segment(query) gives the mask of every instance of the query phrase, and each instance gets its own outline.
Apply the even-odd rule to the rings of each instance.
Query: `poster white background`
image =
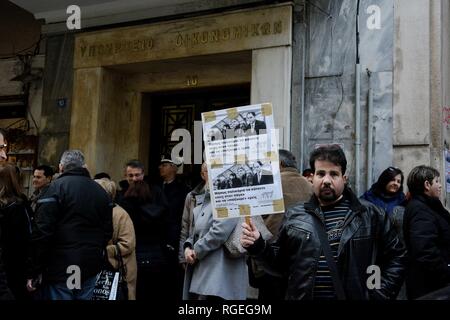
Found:
[[[281,187],[278,153],[278,137],[274,125],[273,112],[271,104],[258,104],[206,113],[202,114],[206,161],[208,166],[209,182],[214,218],[226,218],[276,213],[284,211],[283,197]]]

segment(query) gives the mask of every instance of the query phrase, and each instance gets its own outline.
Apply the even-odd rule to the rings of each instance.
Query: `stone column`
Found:
[[[421,164],[430,164],[431,158],[431,131],[430,124],[431,100],[430,76],[431,72],[430,41],[430,2],[419,0],[399,0],[394,2],[394,22],[395,26],[394,45],[394,79],[393,92],[394,100],[393,104],[394,152],[394,163],[404,171],[406,176],[414,166]]]
[[[104,171],[108,173],[117,181],[121,180],[123,174],[122,169],[124,164],[127,160],[140,157],[139,151],[141,144],[141,93],[126,91],[123,86],[125,75],[101,67],[76,69],[74,80],[74,99],[72,109],[70,144],[70,148],[81,149],[85,154],[88,167],[92,175],[99,172]],[[144,161],[147,159],[139,159]]]
[[[271,102],[273,106],[275,127],[279,130],[279,144],[281,148],[290,149],[290,131],[291,113],[290,109],[291,103],[291,65],[292,55],[290,46],[277,47],[253,50],[252,59],[251,101],[252,104]]]
[[[65,34],[58,36],[52,36],[47,39],[45,64],[43,84],[42,106],[39,135],[39,148],[38,163],[43,164],[58,165],[62,152],[68,148],[73,84],[73,57],[74,39],[72,34]]]

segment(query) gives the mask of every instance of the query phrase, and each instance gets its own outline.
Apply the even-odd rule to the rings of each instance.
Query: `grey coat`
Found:
[[[193,293],[201,295],[216,296],[229,300],[245,300],[247,295],[248,277],[247,264],[246,266],[245,257],[235,258],[229,258],[225,255],[223,245],[230,235],[238,223],[239,219],[213,219],[212,208],[210,201],[209,192],[197,201],[197,206],[193,209],[194,216],[192,233],[185,243],[183,247],[192,247],[196,254],[198,261],[193,265],[189,265],[186,269],[183,292],[183,299],[188,300],[190,297],[189,293]]]
[[[180,237],[179,252],[178,257],[179,263],[185,263],[184,250],[184,243],[192,233],[193,222],[193,211],[196,206],[198,199],[203,199],[205,190],[204,184],[198,184],[192,191],[187,194],[185,201],[184,209],[182,217]]]

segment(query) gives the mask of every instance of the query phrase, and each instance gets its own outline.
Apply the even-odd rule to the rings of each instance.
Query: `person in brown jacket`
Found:
[[[311,197],[313,192],[311,183],[309,183],[307,179],[300,174],[297,168],[296,160],[293,154],[288,150],[280,149],[279,151],[280,167],[281,181],[285,207],[286,211],[290,206],[302,201],[308,201]],[[283,219],[284,213],[268,215],[265,219],[265,223],[270,232],[274,235],[273,240],[277,237],[280,226]]]
[[[291,206],[299,202],[308,201],[311,197],[313,193],[312,184],[298,172],[295,156],[289,150],[280,149],[279,152],[281,180],[284,202],[286,210]],[[263,300],[280,300],[284,299],[285,284],[283,284],[280,277],[267,273],[259,263],[251,258],[251,271],[254,275],[250,277],[251,284],[259,289],[258,299]],[[279,230],[285,213],[269,214],[264,217],[265,224],[273,236],[270,241],[274,241],[277,239]]]
[[[133,223],[127,212],[117,204],[113,209],[113,235],[106,248],[107,250],[108,260],[112,266],[116,269],[119,267],[119,263],[115,257],[115,244],[118,243],[126,271],[126,278],[128,290],[128,300],[136,300],[137,263],[135,250],[136,244],[135,232]],[[102,186],[114,201],[116,193],[116,186],[114,182],[106,178],[96,179],[95,181]]]

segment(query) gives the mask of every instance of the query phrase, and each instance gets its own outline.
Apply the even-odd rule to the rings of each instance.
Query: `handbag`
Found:
[[[247,250],[242,246],[240,242],[240,238],[242,234],[242,224],[245,220],[245,218],[240,218],[236,226],[224,244],[224,250],[227,257],[232,258],[238,258],[242,257],[246,254]],[[265,240],[269,240],[273,236],[266,226],[262,217],[263,216],[257,215],[259,216],[252,216],[252,221],[253,223],[260,233],[262,238]]]
[[[126,278],[126,269],[124,265],[121,253],[118,244],[115,244],[115,258],[119,261],[119,266],[117,270],[114,270],[108,263],[109,267],[107,266],[102,269],[97,276],[93,293],[91,300],[128,300],[128,290]]]

